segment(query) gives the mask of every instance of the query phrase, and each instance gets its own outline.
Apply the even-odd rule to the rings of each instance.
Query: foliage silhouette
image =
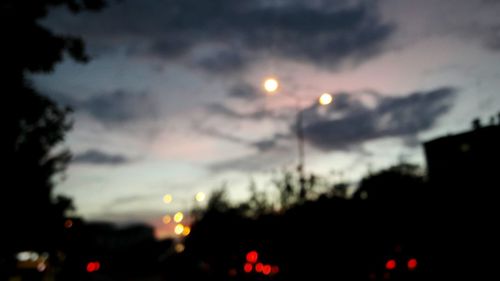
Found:
[[[7,0],[2,2],[0,18],[2,29],[1,59],[2,90],[4,100],[2,114],[3,127],[2,140],[2,155],[6,164],[3,171],[3,181],[9,185],[4,186],[0,204],[2,217],[4,238],[0,241],[0,260],[10,260],[15,252],[23,250],[45,251],[53,253],[60,247],[63,232],[64,212],[73,208],[71,200],[61,196],[53,198],[54,177],[64,171],[71,154],[62,145],[66,133],[71,127],[71,122],[68,118],[69,108],[61,107],[53,101],[37,92],[26,77],[31,73],[40,73],[52,71],[56,63],[60,62],[66,53],[80,63],[88,60],[82,40],[76,37],[54,34],[38,22],[46,16],[50,8],[58,6],[66,6],[72,11],[95,10],[103,7],[104,2],[100,0]],[[5,274],[3,265],[0,274],[0,280]]]

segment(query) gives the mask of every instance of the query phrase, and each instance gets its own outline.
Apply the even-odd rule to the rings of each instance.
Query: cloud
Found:
[[[77,164],[83,164],[106,165],[119,165],[129,163],[131,160],[125,156],[117,154],[108,154],[108,153],[93,149],[75,155],[72,159],[72,163]]]
[[[95,94],[97,95],[84,99],[78,99],[66,94],[48,94],[53,98],[63,104],[71,106],[76,112],[86,114],[106,125],[118,125],[126,123],[144,120],[148,120],[156,118],[158,114],[156,99],[150,93],[137,93],[121,90],[117,90],[112,92]]]
[[[99,120],[109,124],[110,123],[114,124],[143,119],[155,118],[157,113],[155,103],[151,95],[144,93],[140,94],[127,92],[122,90],[118,90],[111,93],[105,94],[100,94],[83,101],[76,105],[76,110],[81,110],[89,114]]]
[[[229,90],[228,95],[231,97],[247,100],[251,101],[257,99],[262,96],[259,90],[254,87],[253,85],[246,83],[243,82],[235,85]]]
[[[225,118],[234,119],[260,120],[266,118],[277,117],[275,113],[271,111],[263,109],[258,109],[253,111],[247,112],[240,112],[232,109],[226,105],[221,103],[213,103],[205,106],[209,113],[219,115]]]
[[[334,94],[334,103],[330,106],[325,108],[318,105],[314,105],[302,111],[304,136],[306,143],[322,151],[347,150],[366,153],[361,146],[363,143],[383,138],[391,137],[401,139],[406,146],[414,146],[419,145],[417,134],[422,131],[432,128],[438,119],[450,109],[457,90],[449,86],[427,91],[414,92],[404,96],[388,96],[374,91],[354,92],[343,92]],[[215,163],[210,166],[213,171],[232,170],[238,170],[246,172],[267,170],[279,163],[286,164],[290,155],[291,145],[295,145],[296,137],[296,125],[289,128],[289,132],[281,133],[259,140],[248,140],[213,129],[204,132],[216,137],[256,148],[257,153],[248,156]]]
[[[446,87],[429,91],[417,92],[401,97],[385,97],[379,96],[378,104],[374,107],[370,108],[354,101],[349,104],[342,105],[345,115],[337,119],[319,118],[313,122],[309,122],[304,127],[305,138],[308,143],[322,150],[347,149],[357,146],[367,141],[388,137],[396,137],[406,139],[411,139],[419,132],[433,127],[439,117],[447,113],[451,106],[450,101],[457,91],[452,88]],[[334,106],[331,111],[335,110]]]
[[[45,24],[62,33],[74,32],[83,34],[93,49],[123,48],[132,56],[147,56],[168,61],[191,58],[196,58],[190,63],[208,71],[226,74],[245,67],[249,64],[270,55],[287,59],[306,62],[328,68],[335,68],[349,59],[358,62],[371,57],[381,52],[384,43],[394,30],[394,26],[380,20],[376,1],[366,0],[352,1],[338,0],[333,4],[329,1],[315,1],[311,3],[300,1],[281,1],[277,2],[220,0],[207,1],[189,0],[175,0],[165,1],[144,0],[140,1],[125,1],[117,5],[110,5],[100,13],[80,15],[76,17],[61,12],[52,14]]]
[[[294,159],[295,155],[290,151],[294,151],[289,148],[281,147],[277,147],[277,148],[263,152],[246,156],[219,162],[211,164],[209,167],[211,171],[216,173],[229,170],[247,172],[267,172],[280,165],[285,166],[292,164],[296,164]]]

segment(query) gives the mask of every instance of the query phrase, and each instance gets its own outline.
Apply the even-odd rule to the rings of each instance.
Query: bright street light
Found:
[[[197,202],[201,202],[204,201],[206,197],[205,193],[201,192],[199,192],[195,195],[195,199]]]
[[[171,194],[166,194],[163,198],[164,203],[168,204],[172,202],[173,198]]]
[[[270,94],[274,94],[277,90],[279,86],[279,82],[274,78],[268,78],[264,81],[263,85],[265,90]]]
[[[305,157],[304,144],[305,140],[304,139],[303,116],[303,108],[300,107],[301,102],[299,98],[292,95],[297,101],[298,107],[297,105],[296,126],[296,132],[298,143],[298,165],[297,169],[300,175],[301,193],[305,191],[305,176],[304,161]],[[274,78],[267,78],[264,82],[264,88],[268,94],[275,94],[279,86],[279,82]],[[323,93],[318,99],[318,103],[322,105],[328,105],[333,102],[333,98],[331,94],[327,93]]]
[[[321,105],[326,105],[330,104],[333,100],[333,97],[328,93],[323,93],[319,98],[318,100]]]

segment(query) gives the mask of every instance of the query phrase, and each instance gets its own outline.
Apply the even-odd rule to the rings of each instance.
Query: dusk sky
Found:
[[[85,40],[91,62],[79,64],[69,59],[58,65],[53,73],[31,76],[39,91],[74,109],[74,126],[67,136],[66,146],[75,154],[63,181],[58,184],[55,191],[72,197],[80,215],[89,220],[120,222],[144,222],[159,226],[163,215],[193,206],[196,191],[208,193],[225,182],[232,200],[247,199],[249,182],[253,177],[260,189],[276,193],[270,181],[274,170],[293,169],[297,163],[297,144],[293,129],[298,105],[303,112],[306,147],[306,172],[322,176],[334,182],[342,179],[355,182],[369,171],[384,168],[403,160],[425,166],[421,142],[437,137],[469,130],[472,118],[480,117],[486,122],[500,111],[500,0],[373,0],[361,1],[339,0],[263,0],[259,1],[211,0],[113,0],[100,12],[74,15],[64,9],[54,9],[42,23],[56,33],[79,35]],[[278,93],[270,97],[262,90],[262,80],[272,75],[280,81]],[[327,107],[316,106],[318,96],[324,92],[332,93],[335,101]],[[167,206],[161,199],[167,193],[174,195],[174,202]]]

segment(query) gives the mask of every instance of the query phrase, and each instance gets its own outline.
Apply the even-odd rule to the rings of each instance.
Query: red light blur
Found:
[[[263,267],[264,267],[262,263],[257,263],[255,266],[255,271],[257,272],[261,272],[263,271]]]
[[[251,251],[247,253],[246,258],[247,262],[252,263],[256,263],[258,259],[258,255],[257,251]]]
[[[270,265],[264,265],[262,271],[263,274],[265,275],[269,275],[271,273],[271,269],[272,270]]]
[[[416,259],[414,258],[413,258],[409,260],[407,264],[409,270],[415,270],[417,266],[417,264],[418,264]]]
[[[272,274],[276,274],[279,273],[280,270],[278,266],[272,266],[271,268],[271,272]]]
[[[387,270],[392,270],[396,268],[396,261],[392,259],[388,261],[387,261],[385,266]]]
[[[243,268],[246,273],[250,273],[252,271],[253,267],[253,265],[249,263],[247,263],[243,266],[245,267]]]
[[[98,262],[88,262],[86,268],[87,272],[94,272],[100,269],[100,263]]]

